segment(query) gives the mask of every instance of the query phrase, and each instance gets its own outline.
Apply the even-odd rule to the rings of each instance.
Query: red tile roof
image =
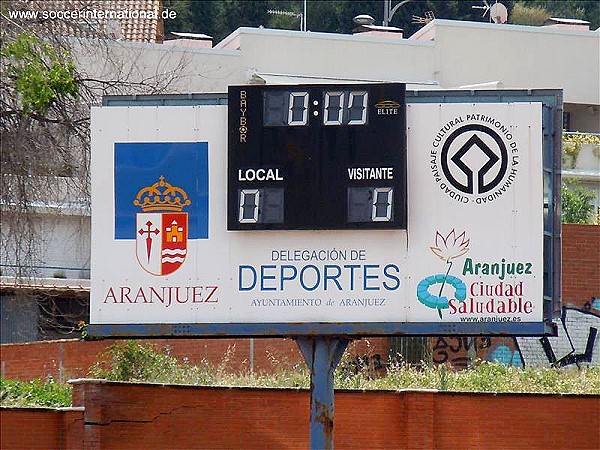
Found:
[[[21,20],[34,21],[51,29],[55,32],[67,35],[82,37],[107,37],[130,41],[158,43],[163,42],[164,32],[163,20],[161,16],[162,10],[162,0],[53,0],[47,1],[43,0],[29,1],[18,0],[9,2],[7,6],[12,9],[37,12],[35,17],[26,18],[22,16]]]

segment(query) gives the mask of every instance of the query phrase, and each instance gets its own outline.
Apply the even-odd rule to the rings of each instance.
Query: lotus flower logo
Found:
[[[464,230],[460,235],[456,236],[454,228],[446,237],[443,236],[436,230],[435,242],[435,246],[430,247],[433,253],[437,255],[441,259],[451,265],[452,264],[451,260],[463,255],[469,250],[468,245],[469,247],[470,240],[466,238]]]
[[[466,286],[463,281],[456,277],[449,274],[453,264],[453,260],[465,254],[469,249],[470,240],[468,240],[464,231],[457,235],[454,229],[453,229],[445,236],[436,231],[435,240],[435,246],[430,247],[431,251],[446,263],[448,267],[445,274],[438,274],[427,277],[420,282],[417,287],[417,299],[426,306],[437,309],[440,320],[442,317],[442,309],[449,309],[449,301],[447,297],[442,295],[444,288],[446,284],[453,286],[455,290],[454,297],[461,302],[466,299]],[[432,285],[441,283],[438,295],[434,295],[429,292],[429,289]]]

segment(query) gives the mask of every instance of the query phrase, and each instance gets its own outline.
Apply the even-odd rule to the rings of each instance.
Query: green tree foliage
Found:
[[[581,186],[572,185],[568,183],[563,183],[561,190],[562,208],[562,222],[567,223],[590,224],[594,222],[594,206],[592,202],[595,196],[592,191]]]
[[[511,14],[511,23],[516,24],[525,25],[540,26],[550,17],[550,13],[543,8],[535,6],[527,6],[522,3],[516,3]]]
[[[75,97],[78,92],[78,85],[74,63],[65,51],[59,56],[58,51],[48,44],[40,41],[36,36],[26,33],[22,33],[13,41],[6,44],[0,52],[4,76],[11,78],[14,91],[20,100],[22,111],[26,114],[36,113],[45,114],[51,105],[62,96],[68,96]]]
[[[539,7],[549,12],[551,17],[569,18],[585,20],[590,21],[591,29],[596,30],[600,25],[600,3],[596,0],[571,0],[567,1],[561,0],[528,0],[519,2],[529,7]]]

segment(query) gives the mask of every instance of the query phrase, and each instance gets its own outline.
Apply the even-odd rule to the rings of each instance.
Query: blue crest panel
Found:
[[[156,183],[161,176],[170,184],[184,190],[191,201],[190,205],[184,207],[183,212],[189,213],[189,239],[208,239],[208,203],[209,190],[208,175],[208,144],[204,142],[154,142],[150,143],[114,143],[115,193],[115,239],[135,239],[136,225],[136,214],[143,211],[133,203],[139,191]]]

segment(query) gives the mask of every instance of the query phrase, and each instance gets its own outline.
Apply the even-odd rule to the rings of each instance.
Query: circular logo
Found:
[[[508,162],[508,152],[506,146],[500,136],[493,130],[485,126],[477,124],[469,124],[459,128],[450,135],[444,144],[441,155],[441,163],[443,172],[450,184],[460,191],[469,194],[483,194],[490,191],[499,185],[507,172]]]
[[[417,287],[417,297],[420,302],[429,308],[438,309],[449,309],[449,301],[448,297],[442,295],[441,289],[438,295],[432,294],[429,290],[430,287],[438,284],[447,284],[453,287],[455,291],[454,298],[460,302],[464,302],[466,298],[466,293],[467,289],[465,283],[460,279],[451,275],[438,274],[436,275],[430,276],[420,281]]]
[[[431,166],[432,173],[441,190],[452,199],[462,203],[474,202],[478,204],[490,202],[500,197],[512,184],[516,176],[518,161],[518,150],[509,127],[504,126],[499,120],[486,116],[489,120],[484,123],[466,123],[468,118],[459,117],[445,125],[437,134],[433,144]]]

